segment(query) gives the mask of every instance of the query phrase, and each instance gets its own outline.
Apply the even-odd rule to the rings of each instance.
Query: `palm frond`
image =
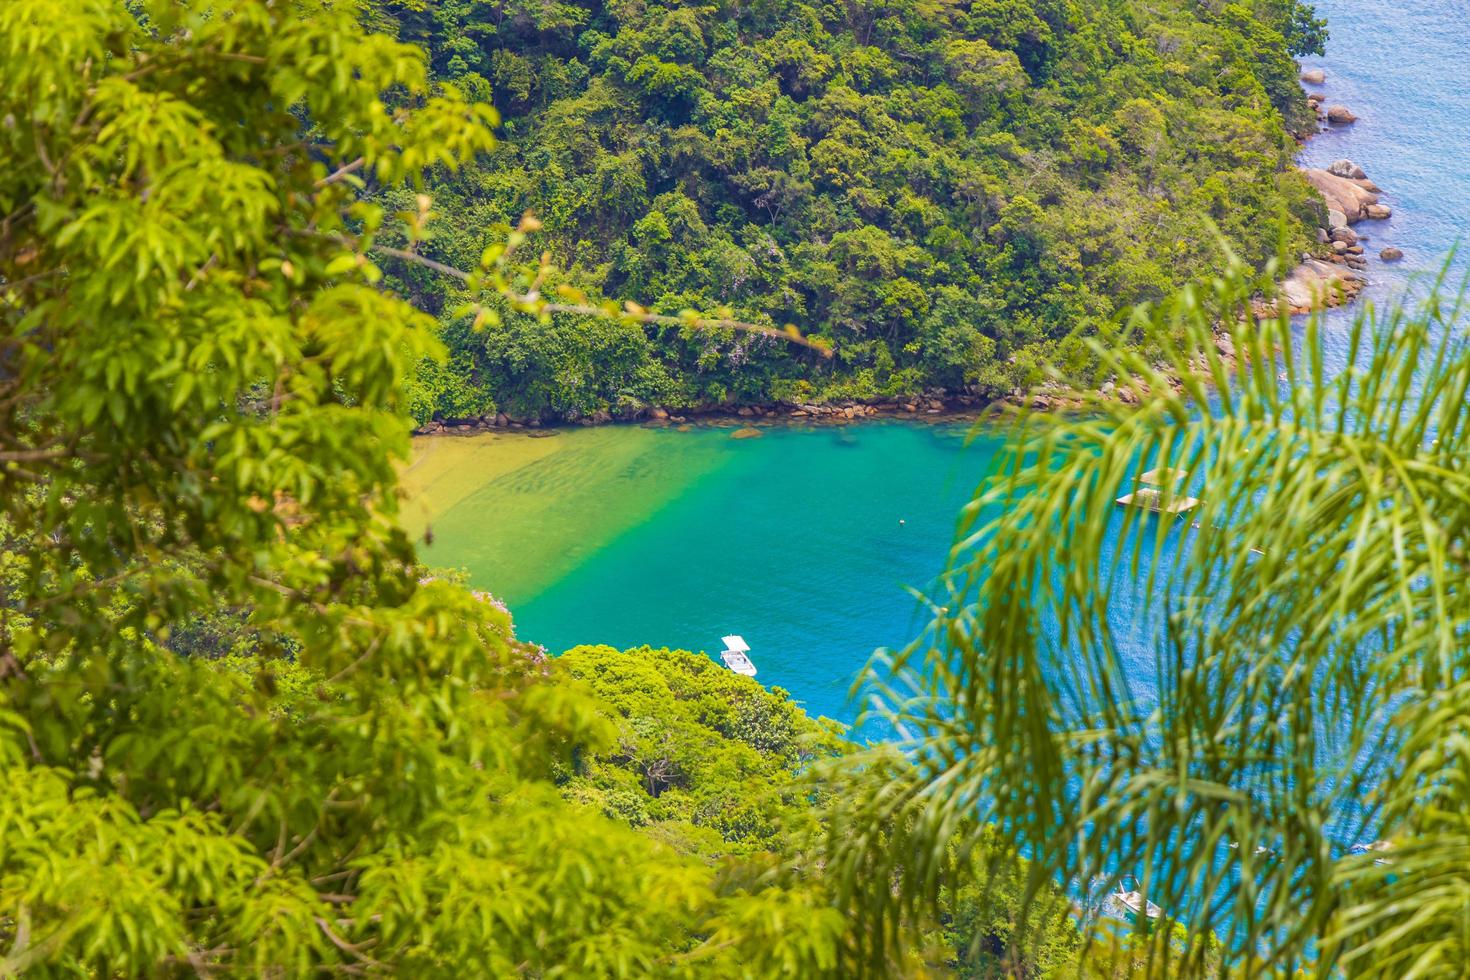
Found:
[[[924,883],[943,873],[945,854],[972,846],[989,824],[1002,827],[1030,858],[1036,879],[1069,881],[1081,901],[1129,877],[1182,928],[1149,944],[1155,969],[1199,975],[1215,968],[1218,936],[1229,960],[1374,973],[1433,975],[1465,959],[1470,866],[1470,717],[1466,535],[1470,532],[1470,348],[1453,307],[1432,300],[1415,313],[1362,311],[1349,330],[1334,334],[1320,317],[1298,327],[1285,315],[1256,319],[1258,284],[1234,265],[1218,280],[1133,317],[1129,345],[1094,350],[1119,393],[1085,396],[1082,412],[1023,413],[964,519],[941,612],[923,638],[876,670],[880,705],[902,732],[919,773],[899,797],[849,819],[906,820],[902,874]],[[1162,476],[1162,502],[1193,496],[1201,502],[1183,518],[1114,503],[1158,467],[1188,472],[1177,488]],[[1392,857],[1346,853],[1365,834],[1393,841]],[[858,898],[871,915],[887,915],[895,902],[877,885]],[[859,861],[851,845],[834,860]]]

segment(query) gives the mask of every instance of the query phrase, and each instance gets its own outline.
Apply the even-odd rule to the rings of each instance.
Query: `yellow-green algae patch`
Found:
[[[467,436],[434,436],[415,439],[413,458],[402,475],[404,525],[418,537],[428,532],[433,542],[419,551],[430,566],[468,569],[473,579],[510,603],[525,601],[578,566],[583,560],[620,534],[641,523],[729,457],[709,434],[618,426],[531,432],[490,432]]]

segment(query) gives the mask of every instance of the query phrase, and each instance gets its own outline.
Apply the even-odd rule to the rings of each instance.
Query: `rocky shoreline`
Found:
[[[851,400],[827,403],[749,405],[737,407],[705,406],[672,410],[654,406],[618,416],[603,410],[581,420],[548,422],[535,418],[513,418],[502,412],[493,417],[445,422],[431,422],[414,429],[414,435],[456,434],[465,435],[487,431],[519,431],[622,423],[667,426],[717,425],[722,426],[758,426],[782,422],[840,424],[885,418],[920,421],[942,421],[978,418],[1011,402],[1007,399],[991,399],[973,393],[936,390],[911,398],[870,402]]]
[[[1322,255],[1302,254],[1302,260],[1281,284],[1279,302],[1285,302],[1292,314],[1308,313],[1351,302],[1367,283],[1362,274],[1368,267],[1366,243],[1370,237],[1352,227],[1360,222],[1387,220],[1393,210],[1379,200],[1383,192],[1352,159],[1338,159],[1326,168],[1302,168],[1301,173],[1327,204],[1327,226],[1317,229],[1317,244],[1328,248]],[[1305,70],[1300,77],[1303,84],[1317,90],[1307,92],[1307,100],[1315,115],[1317,132],[1354,124],[1360,118],[1343,104],[1328,104],[1326,93],[1320,89],[1328,81],[1324,69]],[[1378,252],[1380,261],[1397,261],[1404,256],[1400,249],[1389,247]],[[1277,302],[1262,302],[1261,315],[1275,315]]]

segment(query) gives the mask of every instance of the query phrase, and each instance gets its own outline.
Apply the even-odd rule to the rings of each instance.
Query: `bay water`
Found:
[[[768,426],[758,438],[736,439],[728,427],[611,427],[425,439],[408,477],[410,514],[433,530],[426,561],[467,571],[470,582],[508,603],[521,636],[557,652],[580,643],[669,646],[717,653],[723,634],[744,635],[763,682],[785,688],[812,713],[851,722],[858,712],[849,690],[875,648],[903,646],[921,631],[929,615],[922,600],[947,564],[959,513],[999,447],[999,435],[964,423],[882,422],[841,426]],[[1458,83],[1457,66],[1470,52],[1470,21],[1462,4],[1435,0],[1328,0],[1317,5],[1332,30],[1327,57],[1303,61],[1327,71],[1326,102],[1345,104],[1361,117],[1356,124],[1321,133],[1302,149],[1302,164],[1317,167],[1348,156],[1382,187],[1392,218],[1359,224],[1371,261],[1362,302],[1379,304],[1424,293],[1460,238],[1470,204],[1470,89]],[[1117,609],[1114,614],[1137,623],[1124,649],[1146,686],[1152,654],[1147,609]],[[1328,314],[1328,342],[1342,354],[1354,308]],[[1404,261],[1384,264],[1376,254],[1388,244],[1404,249]]]

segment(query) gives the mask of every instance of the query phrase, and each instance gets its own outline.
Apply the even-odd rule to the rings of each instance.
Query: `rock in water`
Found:
[[[1373,203],[1366,206],[1365,212],[1368,218],[1378,220],[1382,220],[1391,217],[1392,209],[1384,204]]]
[[[1394,247],[1385,247],[1379,254],[1380,259],[1386,262],[1398,261],[1403,258],[1404,254],[1401,249]]]
[[[1338,227],[1345,223],[1355,222],[1365,216],[1367,205],[1378,204],[1378,197],[1353,180],[1332,174],[1323,169],[1308,168],[1301,171],[1306,180],[1314,186],[1324,199],[1329,209],[1329,217],[1333,222],[1331,227]],[[1332,214],[1334,210],[1344,221],[1338,221]]]
[[[1357,180],[1366,180],[1366,175],[1362,168],[1349,159],[1344,158],[1335,161],[1327,168],[1328,172],[1336,176]]]
[[[736,439],[760,438],[763,434],[760,429],[752,427],[744,427],[731,432],[731,438]]]
[[[1303,71],[1300,77],[1302,82],[1309,84],[1318,85],[1325,83],[1326,78],[1325,71],[1320,68],[1315,68]]]
[[[1360,118],[1353,114],[1345,105],[1332,105],[1327,111],[1327,117],[1328,121],[1335,124],[1344,125],[1353,123]]]

